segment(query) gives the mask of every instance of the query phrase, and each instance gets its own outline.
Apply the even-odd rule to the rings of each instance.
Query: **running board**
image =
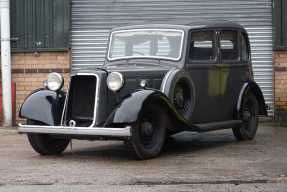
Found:
[[[242,120],[230,120],[228,121],[215,122],[209,123],[199,124],[195,124],[196,128],[197,126],[199,130],[199,132],[205,132],[218,130],[231,128],[240,126],[242,124]]]

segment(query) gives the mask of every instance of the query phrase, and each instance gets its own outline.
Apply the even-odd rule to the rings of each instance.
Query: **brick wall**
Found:
[[[70,52],[42,52],[38,53],[12,53],[12,79],[16,84],[16,118],[18,123],[22,120],[18,116],[19,109],[24,100],[30,92],[36,89],[43,87],[43,81],[46,80],[47,76],[50,72],[58,72],[64,74],[65,82],[69,82],[68,81],[70,66]]]
[[[275,118],[278,120],[282,121],[287,122],[287,51],[278,51],[274,53],[274,76],[275,83],[274,81],[275,87]]]

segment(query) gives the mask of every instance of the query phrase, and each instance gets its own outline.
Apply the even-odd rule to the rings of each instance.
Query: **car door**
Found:
[[[223,96],[222,98],[221,105],[222,106],[221,111],[223,120],[229,120],[234,118],[235,112],[235,108],[240,90],[246,78],[246,69],[248,61],[247,44],[246,40],[242,34],[236,30],[221,30],[219,33],[219,41],[220,63],[220,79],[221,89],[220,91]],[[240,51],[244,49],[244,51]]]
[[[192,123],[204,123],[217,121],[222,119],[219,110],[221,108],[220,103],[222,99],[220,93],[220,72],[218,66],[218,47],[216,42],[217,36],[215,30],[192,30],[189,34],[187,57],[185,66],[187,71],[190,75],[193,80],[195,87],[195,96],[196,94],[194,110],[192,117]]]

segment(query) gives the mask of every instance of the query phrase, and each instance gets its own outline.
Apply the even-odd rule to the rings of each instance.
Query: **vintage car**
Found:
[[[148,159],[159,155],[168,137],[174,134],[185,131],[202,132],[231,128],[237,140],[249,140],[254,139],[257,129],[259,115],[268,115],[263,95],[259,87],[253,79],[249,38],[245,29],[237,24],[225,22],[222,23],[204,23],[177,25],[163,24],[137,25],[117,28],[111,31],[106,61],[102,66],[98,66],[79,72],[72,73],[67,91],[62,88],[64,83],[62,75],[55,73],[50,73],[42,88],[31,93],[24,102],[20,110],[20,117],[27,119],[27,123],[19,125],[18,132],[28,134],[28,139],[33,149],[41,155],[54,155],[62,153],[68,145],[71,139],[84,139],[88,140],[105,139],[123,140],[138,159]]]

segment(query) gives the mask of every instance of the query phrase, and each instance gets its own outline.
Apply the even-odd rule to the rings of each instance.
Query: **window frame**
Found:
[[[160,59],[172,61],[179,61],[182,59],[183,55],[184,44],[185,36],[186,35],[184,30],[180,29],[164,28],[140,28],[136,29],[129,29],[112,31],[110,34],[109,40],[108,43],[107,56],[106,56],[108,61],[113,61],[129,59]],[[126,56],[114,58],[110,57],[111,50],[112,46],[113,35],[116,33],[125,32],[147,31],[151,31],[149,30],[158,31],[172,31],[181,33],[180,48],[180,52],[178,57],[176,58],[167,57],[159,56]]]
[[[243,32],[240,32],[239,36],[240,42],[240,61],[244,63],[249,63],[251,60],[251,52],[249,39],[247,34]],[[242,49],[243,50],[241,38],[243,38],[245,40],[247,52],[247,60],[243,60],[243,53]]]
[[[217,42],[218,46],[219,58],[221,64],[233,64],[240,63],[241,61],[241,47],[239,31],[234,29],[220,29],[222,30],[218,30],[218,35],[217,39],[218,43]],[[220,42],[222,34],[225,32],[231,32],[229,31],[234,32],[236,32],[236,38],[237,44],[238,56],[237,60],[224,60],[222,59],[221,46]]]
[[[217,64],[218,62],[218,50],[217,35],[217,31],[218,30],[209,28],[210,29],[193,29],[188,32],[188,48],[186,54],[186,63],[191,64]],[[194,33],[195,32],[213,32],[213,49],[214,59],[212,60],[193,60],[190,58],[191,44],[192,37],[192,33]]]

